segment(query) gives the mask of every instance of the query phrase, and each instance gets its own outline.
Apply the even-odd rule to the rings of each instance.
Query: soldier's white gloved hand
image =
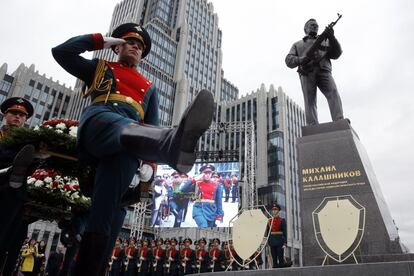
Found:
[[[125,43],[127,42],[123,39],[110,37],[103,37],[104,45],[103,47],[106,48],[110,48],[112,46],[120,45]]]

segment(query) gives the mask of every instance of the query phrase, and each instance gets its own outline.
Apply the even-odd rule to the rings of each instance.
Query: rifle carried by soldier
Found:
[[[318,63],[326,56],[327,52],[326,52],[322,55],[317,54],[322,45],[323,41],[325,41],[328,37],[329,39],[329,34],[332,33],[333,28],[342,16],[342,15],[338,13],[338,17],[336,21],[330,23],[325,29],[316,39],[314,43],[306,50],[305,54],[305,58],[301,63],[298,68],[298,72],[302,75],[306,75],[313,70],[313,66]]]

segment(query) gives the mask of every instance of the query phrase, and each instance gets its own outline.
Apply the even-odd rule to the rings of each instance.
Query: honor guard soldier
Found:
[[[271,217],[268,222],[268,226],[271,232],[269,236],[268,242],[270,247],[273,263],[273,268],[280,267],[284,267],[284,249],[287,245],[287,240],[286,223],[285,219],[282,218],[278,215],[281,209],[280,205],[274,203],[271,208],[272,219]]]
[[[232,184],[230,177],[230,176],[231,175],[227,174],[224,179],[223,184],[225,192],[225,202],[228,202],[229,200],[230,193]]]
[[[127,259],[129,243],[128,239],[125,239],[123,243],[122,250],[120,254],[121,262],[121,268],[122,276],[125,273],[127,265],[128,265],[128,257]]]
[[[238,198],[239,183],[237,175],[233,175],[231,181],[231,187],[232,203],[236,202],[236,201]]]
[[[141,276],[145,276],[150,275],[150,264],[152,260],[152,252],[150,248],[149,247],[149,241],[148,239],[144,239],[141,251],[139,252],[137,264],[137,275]]]
[[[223,250],[224,254],[224,262],[223,260],[224,265],[223,269],[227,271],[227,270],[231,270],[234,271],[238,270],[238,266],[236,260],[235,262],[235,258],[237,255],[232,244],[229,243],[232,241],[227,241],[229,242],[224,242]]]
[[[203,238],[199,240],[199,247],[196,251],[196,273],[201,273],[208,272],[208,266],[210,261],[208,252],[206,249],[206,245],[207,243],[205,238]]]
[[[179,252],[176,248],[177,242],[177,241],[174,237],[173,239],[165,241],[166,248],[165,261],[164,267],[165,267],[164,271],[164,275],[169,276],[176,276],[178,273]]]
[[[180,227],[185,218],[187,211],[188,205],[190,198],[190,193],[194,191],[194,187],[191,183],[187,183],[187,179],[188,177],[186,173],[172,172],[170,183],[170,189],[168,195],[169,201],[169,205],[171,212],[175,218],[173,227]]]
[[[121,261],[122,253],[121,255],[122,248],[121,250],[122,239],[120,238],[119,237],[116,241],[115,247],[113,248],[110,260],[109,259],[108,270],[110,276],[120,276],[121,264],[122,259]]]
[[[28,168],[31,164],[33,159],[34,149],[33,145],[27,145],[20,150],[19,152],[14,149],[10,149],[3,146],[0,147],[0,191],[5,189],[8,185],[13,188],[18,188],[22,186],[26,179],[26,175]],[[13,97],[4,101],[0,106],[0,110],[3,115],[4,124],[0,129],[0,139],[8,136],[14,128],[18,128],[23,127],[25,123],[33,114],[34,110],[32,104],[24,98],[17,97]]]
[[[22,187],[25,182],[31,166],[35,149],[32,145],[27,145],[20,149],[14,149],[3,146],[0,146],[0,215],[1,219],[0,236],[0,266],[2,275],[10,275],[13,271],[23,243],[27,235],[28,222],[23,220],[23,210],[25,187]],[[6,100],[1,104],[0,109],[3,116],[3,125],[0,130],[0,139],[6,138],[11,132],[13,128],[18,128],[23,127],[25,123],[33,114],[34,110],[32,104],[24,98],[17,97],[13,97]]]
[[[156,241],[156,247],[152,250],[153,258],[151,270],[152,274],[152,276],[161,276],[163,275],[163,271],[165,256],[165,250],[162,248],[163,244],[163,239],[159,237]]]
[[[78,133],[79,160],[96,166],[96,172],[89,220],[80,246],[76,271],[77,275],[96,275],[106,258],[102,255],[96,255],[92,252],[103,252],[108,245],[111,232],[111,224],[116,212],[120,211],[120,202],[123,195],[127,190],[139,166],[140,160],[165,163],[179,171],[187,172],[191,169],[196,158],[195,147],[200,137],[210,126],[214,110],[214,100],[212,94],[205,90],[200,91],[188,108],[184,111],[182,119],[175,128],[159,128],[158,96],[151,82],[136,70],[139,62],[149,54],[151,47],[151,40],[147,31],[142,27],[133,23],[126,23],[115,28],[111,37],[104,37],[100,34],[92,34],[75,37],[52,49],[52,53],[55,59],[64,69],[84,82],[88,88],[83,93],[85,97],[91,96],[91,104],[82,112]],[[99,50],[110,47],[118,56],[118,62],[111,62],[100,59],[88,60],[79,55],[84,52]]]
[[[212,247],[209,251],[210,265],[210,271],[213,272],[222,271],[222,263],[223,259],[222,252],[220,249],[220,245],[221,245],[220,241],[218,238],[214,238],[216,239],[213,239],[213,243]]]
[[[135,276],[136,267],[137,251],[135,245],[135,241],[137,240],[133,237],[131,237],[129,241],[129,245],[126,251],[126,260],[125,271],[124,275],[127,276]]]
[[[222,186],[215,182],[210,179],[215,169],[214,165],[208,164],[200,167],[200,175],[194,178],[192,182],[196,184],[195,193],[196,199],[194,203],[193,208],[192,214],[193,218],[196,222],[197,226],[203,228],[212,227],[216,227],[216,220],[222,221],[224,214],[222,207]]]
[[[184,240],[184,248],[180,250],[180,256],[181,262],[179,271],[179,275],[182,275],[193,274],[193,267],[195,259],[195,253],[190,247],[192,243],[192,241],[189,237]]]

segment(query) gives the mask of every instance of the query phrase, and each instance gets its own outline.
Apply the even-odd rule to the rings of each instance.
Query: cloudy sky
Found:
[[[299,104],[303,105],[302,94],[297,73],[285,66],[284,59],[292,44],[303,37],[303,23],[311,17],[317,18],[321,28],[336,19],[336,13],[342,13],[343,17],[335,27],[335,33],[344,51],[340,59],[333,62],[333,74],[342,98],[345,116],[350,119],[369,155],[392,215],[398,227],[402,241],[414,252],[414,216],[411,212],[414,207],[413,185],[414,149],[410,147],[414,139],[414,115],[412,106],[414,98],[414,53],[412,48],[414,23],[414,2],[410,0],[354,0],[340,1],[318,0],[311,1],[301,0],[284,1],[276,0],[213,0],[214,8],[219,17],[219,26],[223,33],[223,66],[225,77],[239,88],[241,95],[258,89],[263,82],[267,88],[272,84],[281,88]],[[75,35],[97,32],[107,33],[116,0],[45,0],[41,1],[25,0],[0,0],[0,35],[0,64],[7,63],[9,73],[13,72],[20,63],[33,64],[40,73],[71,86],[76,81],[55,63],[50,54],[50,48]],[[327,104],[323,96],[319,94],[320,122],[330,121]]]

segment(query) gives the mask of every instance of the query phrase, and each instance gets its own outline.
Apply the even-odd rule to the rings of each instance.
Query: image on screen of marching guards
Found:
[[[229,162],[225,163],[196,163],[188,174],[178,172],[166,165],[159,165],[157,168],[157,174],[152,185],[152,192],[153,196],[152,200],[151,223],[151,227],[196,227],[200,228],[221,227],[229,227],[229,221],[237,215],[239,207],[239,186],[240,164],[237,162]]]

